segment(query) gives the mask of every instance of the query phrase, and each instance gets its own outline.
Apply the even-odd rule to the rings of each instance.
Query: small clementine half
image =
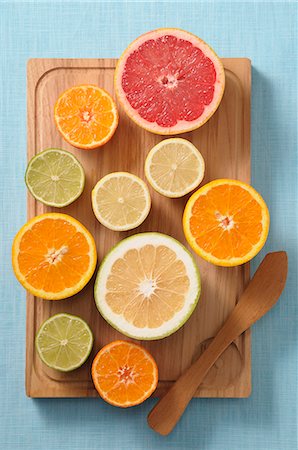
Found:
[[[62,93],[55,104],[54,113],[54,117],[56,125],[63,138],[69,143],[75,147],[82,149],[93,149],[102,146],[110,140],[116,130],[118,123],[118,113],[116,105],[113,99],[105,90],[94,85],[80,85],[71,88]]]
[[[95,270],[97,257],[94,239],[86,228],[80,222],[68,215],[57,213],[47,213],[35,217],[25,224],[19,231],[14,240],[12,248],[12,263],[15,274],[19,282],[30,292],[35,296],[50,300],[59,300],[72,296],[81,290],[91,278]]]
[[[94,359],[92,366],[92,378],[96,389],[101,397],[107,402],[115,406],[125,408],[137,405],[144,401],[155,391],[158,381],[158,369],[155,361],[148,351],[144,348],[134,343],[120,340],[117,340],[105,346],[99,351]]]
[[[186,205],[183,217],[183,227],[186,238],[191,247],[199,256],[216,265],[223,266],[235,266],[240,265],[252,259],[261,249],[265,243],[268,235],[270,218],[268,209],[265,202],[258,192],[251,186],[238,180],[226,179],[220,179],[210,182],[199,189],[191,196]]]

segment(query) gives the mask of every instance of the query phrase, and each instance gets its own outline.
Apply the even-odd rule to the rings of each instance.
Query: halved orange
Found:
[[[80,85],[71,88],[62,93],[55,104],[54,113],[55,122],[59,131],[67,142],[76,147],[83,149],[93,149],[102,146],[110,140],[116,130],[118,123],[118,113],[116,105],[113,99],[105,90],[94,85]]]
[[[252,186],[237,180],[225,179],[218,179],[207,184],[198,190],[191,196],[186,205],[183,217],[183,226],[186,239],[195,252],[208,261],[219,266],[234,266],[242,264],[252,259],[261,249],[265,243],[268,234],[270,218],[268,209],[264,200]]]
[[[85,286],[92,276],[95,270],[97,257],[94,239],[86,228],[80,222],[68,215],[57,213],[47,213],[35,217],[25,224],[19,231],[14,240],[12,248],[12,263],[15,274],[20,283],[35,296],[50,300],[57,300],[67,298],[77,293]]]
[[[94,359],[92,366],[92,378],[96,389],[101,397],[110,404],[124,408],[137,405],[144,401],[155,391],[158,381],[158,369],[155,361],[148,351],[144,348],[134,343],[125,341],[118,340],[107,345],[100,350]]]

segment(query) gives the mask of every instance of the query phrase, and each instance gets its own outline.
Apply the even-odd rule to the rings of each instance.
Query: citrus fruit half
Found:
[[[57,149],[46,149],[35,156],[29,161],[26,172],[25,179],[26,184],[30,192],[35,199],[48,206],[61,207],[67,206],[78,198],[83,191],[85,183],[85,176],[83,168],[75,156],[65,150]]]
[[[93,336],[89,327],[85,321],[79,317],[64,313],[60,313],[53,316],[46,320],[41,326],[36,336],[35,343],[38,354],[43,362],[51,368],[65,372],[73,370],[81,366],[87,359],[91,351],[93,343]]]
[[[35,217],[27,222],[19,231],[15,237],[12,248],[12,263],[15,274],[20,283],[35,296],[51,300],[57,300],[69,297],[80,291],[87,283],[93,275],[96,264],[96,248],[94,240],[90,233],[80,222],[68,215],[57,213],[47,213]]]
[[[193,34],[179,29],[169,28],[162,28],[143,34],[130,44],[124,52],[118,62],[115,74],[115,88],[117,97],[128,115],[140,126],[154,133],[166,135],[182,133],[196,129],[205,123],[213,114],[219,105],[224,91],[225,79],[223,66],[219,58],[211,48],[202,40]]]
[[[134,343],[119,340],[111,343],[102,348],[98,353],[95,358],[92,365],[92,378],[96,389],[101,397],[110,404],[120,407],[125,408],[137,405],[144,401],[155,391],[158,381],[158,369],[155,361],[148,351],[144,348]]]
[[[148,181],[155,190],[164,196],[173,198],[182,197],[197,187],[201,182],[204,176],[205,167],[204,160],[201,154],[193,144],[187,140],[179,138],[170,138],[162,141],[152,148],[148,154],[145,164],[145,173]]]
[[[126,335],[137,339],[146,340],[160,339],[171,334],[181,327],[191,315],[198,301],[200,293],[200,275],[193,258],[183,245],[171,237],[160,233],[149,232],[133,235],[119,242],[106,256],[99,269],[95,285],[95,299],[97,307],[104,318],[116,329]]]
[[[119,231],[129,230],[137,227],[145,220],[149,213],[151,206],[151,200],[149,190],[143,180],[133,174],[124,172],[114,172],[105,176],[97,183],[92,192],[92,205],[94,213],[99,222],[106,227],[112,230]]]
[[[103,89],[93,85],[80,85],[71,88],[62,93],[55,104],[54,113],[54,117],[56,125],[63,138],[69,143],[75,147],[88,150],[102,146],[110,140],[116,130],[118,123],[118,114],[115,102],[109,94]]]
[[[222,266],[234,266],[242,264],[253,258],[261,249],[265,243],[268,234],[270,221],[268,209],[264,201],[254,188],[247,184],[237,180],[225,179],[221,179],[210,182],[199,189],[191,196],[186,205],[183,217],[183,225],[186,238],[193,250],[206,260],[214,264]]]

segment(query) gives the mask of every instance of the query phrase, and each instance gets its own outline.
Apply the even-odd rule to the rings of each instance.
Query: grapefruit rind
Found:
[[[129,337],[140,340],[155,340],[162,339],[172,334],[184,325],[194,311],[200,297],[201,291],[201,280],[199,270],[191,253],[178,241],[170,236],[155,232],[146,232],[133,235],[121,241],[112,248],[102,261],[97,274],[94,289],[94,296],[96,305],[100,313],[107,322],[116,330]],[[187,269],[190,282],[190,287],[183,309],[175,314],[173,318],[159,327],[154,329],[146,328],[138,328],[128,322],[119,315],[114,313],[105,301],[106,283],[111,268],[115,260],[119,258],[126,251],[130,249],[142,247],[147,244],[167,245],[176,252],[179,258],[184,262]]]
[[[146,33],[140,36],[131,43],[124,51],[120,57],[117,64],[114,77],[115,93],[120,103],[123,107],[126,113],[137,125],[150,132],[161,135],[172,135],[190,132],[202,126],[208,121],[218,108],[224,93],[225,83],[225,75],[223,63],[212,48],[204,41],[195,35],[179,28],[161,28]],[[205,109],[203,113],[199,118],[192,121],[179,120],[175,126],[169,127],[162,127],[155,123],[148,121],[140,116],[136,110],[131,106],[127,99],[121,83],[122,75],[127,57],[144,42],[150,38],[155,39],[164,35],[167,33],[189,41],[194,45],[202,49],[205,55],[211,59],[215,67],[217,76],[215,87],[214,98],[218,98],[216,102],[212,101]]]
[[[200,256],[207,261],[215,265],[226,267],[232,267],[244,264],[256,256],[265,244],[269,232],[270,220],[269,210],[264,200],[258,192],[250,185],[241,181],[232,179],[218,179],[208,183],[193,193],[186,204],[182,220],[184,233],[187,240],[191,248]],[[224,184],[225,183],[240,186],[248,191],[258,203],[261,206],[263,215],[262,220],[263,229],[261,237],[258,243],[253,247],[251,251],[241,258],[233,257],[229,259],[224,259],[222,260],[203,250],[197,243],[190,230],[190,219],[192,215],[192,208],[198,197],[207,193],[211,189],[216,186]]]
[[[90,280],[95,270],[97,261],[97,253],[94,239],[91,234],[79,221],[68,215],[60,213],[45,213],[33,218],[23,225],[16,235],[13,242],[12,249],[12,264],[15,275],[18,280],[26,290],[30,292],[33,296],[41,298],[45,300],[61,300],[72,296],[81,291]],[[90,265],[87,271],[79,282],[74,287],[66,288],[62,291],[56,293],[52,292],[48,292],[41,289],[37,289],[27,282],[25,276],[19,271],[18,257],[21,240],[25,232],[29,230],[33,225],[46,218],[55,219],[63,219],[70,223],[83,233],[89,245],[90,251]]]

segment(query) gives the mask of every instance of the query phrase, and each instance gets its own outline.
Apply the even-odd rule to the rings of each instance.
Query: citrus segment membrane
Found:
[[[95,298],[98,309],[109,323],[124,334],[141,339],[157,339],[171,334],[183,325],[192,312],[198,300],[200,292],[200,279],[198,271],[193,259],[184,247],[176,240],[160,233],[141,233],[125,239],[118,244],[105,258],[98,272],[95,288]]]
[[[86,360],[91,352],[93,341],[93,336],[88,324],[79,317],[63,313],[51,317],[44,322],[37,334],[35,342],[37,351],[42,361],[50,367],[57,370],[64,371],[68,371],[73,370],[81,366]]]
[[[125,408],[139,404],[148,398],[153,393],[157,386],[158,380],[158,371],[157,366],[153,358],[145,348],[130,342],[120,341],[115,341],[102,348],[96,356],[93,362],[92,369],[92,376],[95,387],[102,398],[112,405]]]
[[[207,121],[216,110],[222,98],[225,82],[223,66],[219,58],[209,46],[199,38],[192,34],[182,30],[170,28],[163,28],[146,33],[135,40],[124,52],[117,65],[115,79],[116,92],[119,99],[127,113],[137,124],[150,131],[160,134],[169,134],[182,133],[197,128]]]

